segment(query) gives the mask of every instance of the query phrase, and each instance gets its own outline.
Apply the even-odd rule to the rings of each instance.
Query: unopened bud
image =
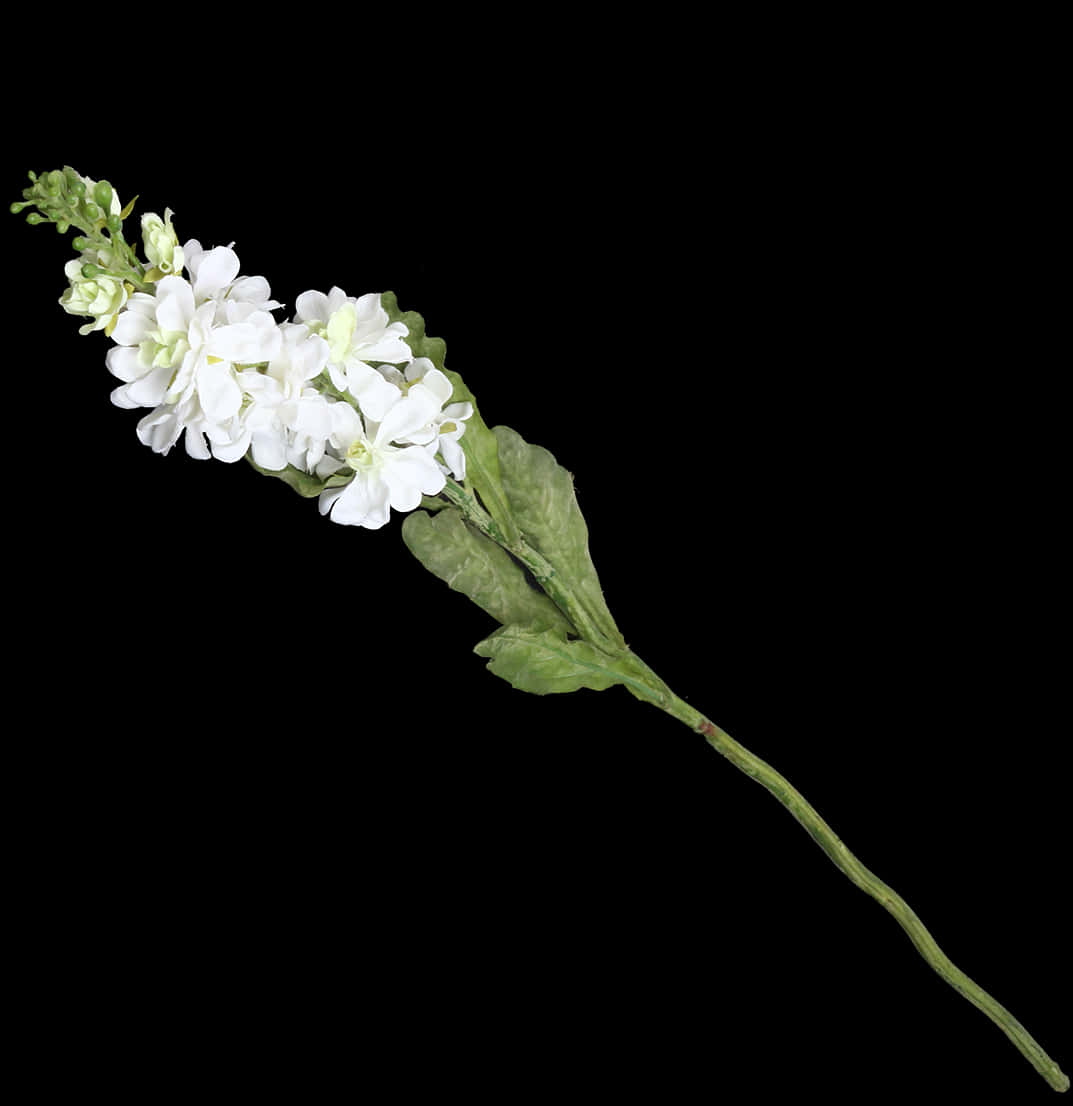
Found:
[[[100,275],[102,271],[99,267],[93,264],[88,263],[81,266],[81,274],[85,279],[90,280]]]
[[[52,170],[47,174],[46,183],[46,188],[50,195],[59,195],[63,184],[63,174],[58,170]]]
[[[89,247],[89,240],[82,236],[77,236],[72,239],[71,246],[77,251],[83,251]]]
[[[56,228],[59,233],[63,234],[67,232],[70,225],[67,220],[60,219],[56,223]]]
[[[102,212],[99,206],[91,201],[84,204],[84,213],[89,220],[94,222],[102,217]]]
[[[121,236],[122,226],[122,220],[118,214],[110,214],[107,219],[107,226],[110,234],[114,236]]]
[[[38,225],[47,221],[45,217],[36,212],[33,212],[26,216],[26,221],[32,225]]]
[[[94,198],[99,205],[106,211],[110,209],[111,205],[113,192],[110,184],[106,181],[99,181],[94,188]]]

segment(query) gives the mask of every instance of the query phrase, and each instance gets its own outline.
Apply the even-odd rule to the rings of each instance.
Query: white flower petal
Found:
[[[383,375],[367,364],[359,361],[347,365],[347,388],[358,402],[362,412],[370,418],[378,422],[382,421],[390,408],[401,399],[402,394],[399,388],[385,379]]]
[[[146,338],[155,325],[154,319],[136,311],[124,310],[117,315],[116,324],[111,334],[112,340],[122,346],[136,346]]]
[[[200,259],[194,283],[194,294],[199,300],[215,296],[228,286],[238,275],[240,267],[239,259],[234,251],[228,247],[215,247],[204,254]]]
[[[242,394],[237,382],[234,378],[229,364],[224,361],[210,363],[206,361],[198,369],[197,387],[198,397],[205,414],[214,421],[223,421],[237,414],[241,406]]]
[[[307,321],[317,321],[326,323],[330,313],[328,298],[322,291],[310,290],[300,294],[295,302],[296,310],[296,320],[300,322]]]
[[[129,382],[146,373],[147,367],[140,361],[138,348],[124,345],[114,347],[107,352],[105,359],[106,365],[110,373],[121,380]]]
[[[409,511],[415,509],[420,503],[423,494],[434,495],[443,490],[446,482],[443,474],[431,456],[419,446],[409,446],[391,454],[382,471],[382,478],[390,490],[390,505],[398,511]]]
[[[341,489],[341,493],[331,505],[331,520],[344,525],[358,525],[374,530],[386,524],[390,517],[389,488],[376,472],[356,473],[352,481]]]
[[[138,406],[145,407],[156,407],[162,403],[174,370],[169,366],[162,366],[153,370],[127,385],[126,396],[129,400]]]
[[[439,405],[432,393],[415,384],[404,398],[400,399],[385,415],[375,435],[376,442],[382,444],[402,440],[424,428],[439,409]]]

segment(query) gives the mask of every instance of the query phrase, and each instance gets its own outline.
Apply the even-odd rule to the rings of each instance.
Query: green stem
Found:
[[[849,880],[884,907],[902,927],[921,956],[939,976],[997,1025],[1054,1090],[1061,1092],[1069,1089],[1069,1079],[1013,1015],[949,960],[905,900],[869,870],[849,850],[807,800],[782,775],[677,696],[641,659],[609,642],[593,624],[582,601],[574,594],[570,581],[559,577],[541,554],[526,543],[522,535],[507,537],[469,489],[449,480],[443,496],[461,509],[466,520],[521,561],[532,573],[539,584],[585,638],[607,653],[611,667],[635,695],[652,703],[703,736],[724,757],[771,793],[799,822]]]
[[[774,768],[745,748],[724,731],[678,697],[644,664],[651,677],[653,689],[659,693],[651,699],[656,705],[703,736],[719,753],[772,794],[808,832],[836,866],[858,887],[882,905],[898,922],[926,962],[961,995],[991,1019],[1055,1091],[1063,1092],[1069,1088],[1070,1080],[1013,1015],[955,965],[940,948],[916,914],[903,899],[856,858],[805,798]]]

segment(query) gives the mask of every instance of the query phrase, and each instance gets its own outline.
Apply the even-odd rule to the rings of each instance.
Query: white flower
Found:
[[[326,457],[316,469],[321,476],[349,468],[354,474],[350,482],[341,487],[328,489],[319,495],[319,509],[338,523],[376,529],[388,522],[391,507],[398,511],[411,511],[419,505],[422,495],[437,495],[445,485],[445,476],[424,446],[395,444],[426,425],[432,416],[426,396],[400,396],[380,422],[367,421],[350,405],[340,402],[330,405],[333,418],[332,447],[342,458]]]
[[[357,399],[362,412],[370,418],[379,421],[399,398],[399,394],[369,362],[403,363],[412,359],[412,352],[404,340],[409,330],[402,322],[390,322],[378,293],[370,293],[357,298],[349,297],[337,286],[327,294],[317,291],[306,291],[297,298],[295,321],[303,323],[328,341],[330,349],[328,371],[333,384],[340,391],[348,390]]]
[[[392,366],[379,366],[378,371],[405,395],[413,395],[428,391],[437,402],[435,413],[427,424],[403,439],[407,443],[426,445],[431,455],[441,453],[449,471],[458,479],[465,479],[465,455],[458,441],[465,429],[464,422],[474,414],[472,404],[467,401],[451,404],[439,409],[451,396],[454,388],[444,373],[434,367],[431,359],[420,357],[410,362],[402,371]]]
[[[465,429],[464,420],[469,418],[473,412],[472,404],[465,402],[450,405],[443,410],[436,421],[437,439],[434,447],[427,447],[441,454],[448,470],[457,480],[464,480],[466,473],[466,456],[459,441]]]
[[[144,253],[151,266],[163,275],[176,274],[182,270],[184,262],[184,252],[178,241],[171,221],[173,212],[167,207],[163,221],[158,214],[148,212],[142,215],[141,224]]]
[[[263,371],[245,370],[238,374],[239,382],[249,402],[244,411],[253,460],[262,468],[277,471],[289,464],[311,472],[324,456],[327,443],[332,431],[331,402],[308,383],[324,369],[328,355],[328,343],[301,324],[285,323],[280,325],[281,343],[279,350]]]
[[[69,286],[58,301],[67,313],[93,317],[94,321],[79,327],[80,335],[103,329],[108,334],[119,313],[127,303],[128,291],[122,280],[104,273],[88,278],[83,275],[83,266],[91,265],[107,269],[111,260],[110,251],[89,249],[82,252],[79,258],[68,261],[64,270],[69,282]]]
[[[158,281],[152,294],[134,293],[118,318],[112,336],[117,344],[107,355],[108,370],[126,383],[112,393],[113,402],[122,407],[154,407],[138,424],[138,437],[156,452],[167,453],[186,430],[185,446],[189,455],[203,459],[211,455],[226,461],[239,459],[248,447],[250,431],[241,415],[244,394],[238,379],[239,366],[268,362],[280,352],[280,329],[268,311],[279,304],[269,299],[269,287],[262,277],[239,278],[239,259],[228,246],[204,251],[195,240],[183,247],[192,283],[179,276],[168,276]]]

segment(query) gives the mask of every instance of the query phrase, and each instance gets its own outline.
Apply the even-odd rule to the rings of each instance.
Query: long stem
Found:
[[[1004,1033],[1054,1090],[1061,1092],[1069,1089],[1069,1079],[1014,1016],[953,963],[940,948],[916,914],[900,895],[882,881],[856,858],[812,806],[782,775],[673,693],[649,668],[654,686],[662,693],[652,702],[703,736],[718,752],[771,793],[809,833],[838,868],[858,887],[878,902],[896,919],[926,962],[960,994],[990,1018]]]
[[[926,962],[955,990],[990,1018],[1003,1032],[1055,1091],[1068,1091],[1070,1080],[1014,1016],[961,970],[946,955],[905,900],[867,868],[850,851],[808,801],[782,775],[677,696],[644,662],[628,649],[624,653],[609,643],[593,626],[582,603],[573,594],[568,581],[560,579],[542,555],[526,543],[523,535],[509,540],[468,489],[448,479],[444,496],[462,511],[467,520],[525,564],[548,595],[570,619],[582,637],[608,652],[609,670],[616,672],[637,696],[652,703],[702,735],[723,756],[766,789],[796,818],[833,862],[855,885],[881,904],[898,922]],[[627,669],[634,675],[625,678]]]

